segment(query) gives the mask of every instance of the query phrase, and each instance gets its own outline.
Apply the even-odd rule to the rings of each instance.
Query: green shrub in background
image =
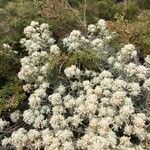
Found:
[[[82,28],[79,20],[76,14],[72,8],[69,4],[67,0],[45,0],[45,4],[44,2],[41,12],[41,20],[44,20],[41,22],[45,22],[48,23],[50,27],[50,32],[51,30],[53,34],[58,41],[60,38],[65,37],[63,36],[71,32],[75,27],[78,28]]]
[[[11,78],[10,76],[10,79],[5,85],[0,88],[0,114],[3,111],[10,109],[13,109],[18,107],[20,103],[21,103],[25,100],[26,96],[22,88],[22,84],[17,77],[13,77]]]
[[[4,7],[2,8],[4,8],[6,4],[8,4],[10,2],[14,2],[16,0],[0,0],[0,8]]]
[[[8,80],[9,82],[10,77],[15,76],[17,76],[17,72],[19,71],[20,67],[19,58],[17,58],[14,54],[10,53],[3,49],[1,50],[0,51],[0,89]]]
[[[39,12],[41,7],[41,2],[39,1],[19,0],[15,0],[17,1],[11,1],[6,3],[5,7],[1,7],[0,12],[0,19],[1,23],[0,28],[0,35],[1,35],[0,39],[0,43],[10,43],[14,44],[14,43],[19,41],[19,40],[22,36],[23,35],[22,32],[24,28],[25,27],[32,21],[30,20],[35,20],[39,18],[40,18]]]
[[[83,0],[82,1],[78,1],[77,6],[76,6],[79,11],[81,18],[83,18],[84,9],[86,6],[86,17],[87,23],[96,22],[100,18],[108,20],[113,20],[116,13],[116,9],[115,4],[112,0],[87,0],[85,5],[85,1]]]
[[[71,7],[78,8],[81,4],[83,1],[84,0],[68,0],[68,2]]]
[[[138,5],[139,5],[140,8],[145,9],[150,9],[150,0],[136,0]]]
[[[119,3],[116,5],[117,9],[117,13],[120,15],[124,16],[124,19],[129,20],[133,20],[137,19],[138,15],[140,11],[139,12],[139,7],[136,1],[128,1],[125,3],[126,2],[122,3]]]
[[[98,2],[98,6],[99,16],[100,17],[104,19],[109,20],[114,19],[114,17],[116,13],[116,9],[115,4],[111,1],[113,0],[102,0]]]
[[[83,21],[83,15],[85,7],[86,7],[86,18],[88,23],[91,22],[95,22],[100,18],[102,18],[108,20],[114,20],[116,14],[123,15],[125,19],[133,21],[133,20],[137,19],[138,15],[140,12],[141,5],[145,5],[141,2],[138,2],[138,0],[130,0],[125,2],[125,1],[118,3],[114,0],[68,0],[69,4],[74,8],[80,11],[79,12],[79,13]],[[148,2],[144,2],[147,3],[148,5]]]
[[[21,83],[17,77],[17,73],[19,70],[20,69],[19,58],[17,58],[14,54],[10,53],[5,50],[0,50],[0,112],[9,108],[16,108],[20,103],[22,101],[25,99],[25,95],[22,88],[22,84]]]

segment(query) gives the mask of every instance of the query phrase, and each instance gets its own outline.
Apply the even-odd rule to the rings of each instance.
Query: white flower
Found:
[[[129,135],[132,134],[133,130],[132,132],[133,129],[133,126],[131,125],[126,125],[124,129],[124,133]]]
[[[48,30],[49,26],[48,24],[44,23],[40,25],[40,29],[41,31]]]
[[[65,69],[64,72],[65,73],[67,77],[71,78],[75,75],[76,67],[77,66],[72,65],[72,66]]]
[[[116,79],[113,83],[113,87],[111,88],[115,91],[124,90],[126,88],[127,84],[124,80]]]
[[[93,44],[91,45],[97,49],[98,49],[103,47],[103,40],[99,38],[97,38],[93,40],[91,44]]]
[[[65,127],[66,126],[66,122],[65,119],[62,115],[53,115],[51,119],[50,118],[50,123],[53,128],[56,129],[60,129]]]
[[[44,75],[47,73],[48,67],[50,65],[46,64],[42,66],[40,70],[40,72]]]
[[[55,42],[55,40],[54,39],[50,37],[47,42],[49,44],[54,44]]]
[[[82,120],[80,116],[78,115],[74,115],[73,117],[69,117],[67,118],[67,122],[71,123],[72,126],[77,127],[78,127]]]
[[[75,105],[76,104],[75,99],[70,96],[71,97],[67,96],[69,97],[65,97],[64,100],[64,104],[66,108],[73,108]]]
[[[137,68],[137,77],[140,79],[145,79],[147,74],[148,69],[144,66],[143,65],[139,65]]]
[[[11,138],[7,138],[5,137],[2,141],[2,146],[5,147],[9,144],[11,143]]]
[[[115,58],[113,56],[108,58],[108,63],[111,64],[114,62]]]
[[[25,122],[30,125],[34,122],[35,118],[35,117],[34,113],[32,109],[27,109],[29,110],[25,110],[23,114],[23,118],[24,122]]]
[[[136,71],[137,67],[136,64],[132,63],[129,63],[129,64],[125,66],[124,70],[128,73],[129,76],[132,76],[138,72]]]
[[[126,116],[124,117],[129,116],[134,112],[134,110],[133,106],[128,105],[124,105],[120,110],[120,114]]]
[[[150,55],[147,55],[146,59],[145,57],[145,63],[149,65],[150,65]]]
[[[132,147],[132,143],[130,142],[130,138],[126,136],[123,136],[120,138],[120,143],[119,143],[119,146],[118,146],[120,149],[126,149],[128,146],[130,150],[130,147]],[[133,149],[131,148],[131,149]]]
[[[81,34],[81,32],[77,30],[73,30],[70,34],[70,36],[74,36],[79,37]]]
[[[70,131],[66,129],[64,130],[60,130],[55,134],[57,138],[63,142],[70,140],[73,136],[73,133]]]
[[[113,105],[119,105],[125,100],[126,96],[126,92],[122,91],[118,91],[114,93],[112,97],[111,102]]]
[[[40,97],[33,95],[31,95],[28,100],[29,100],[29,103],[28,103],[31,109],[32,108],[39,107],[41,105],[42,99]]]
[[[139,84],[140,83],[131,82],[133,83],[129,83],[128,85],[128,89],[131,93],[131,95],[135,96],[139,95],[141,90]]]
[[[150,78],[146,80],[145,79],[145,83],[144,81],[143,87],[149,91],[150,91]]]
[[[39,23],[35,21],[32,21],[31,24],[31,26],[35,27],[40,25],[39,24]]]
[[[29,26],[24,29],[24,34],[28,37],[30,38],[32,35],[32,34],[36,32],[35,28],[31,26]]]
[[[3,46],[4,48],[9,50],[11,48],[9,44],[4,43]]]
[[[55,93],[51,95],[50,94],[49,98],[48,98],[52,105],[58,105],[62,103],[60,102],[62,102],[60,93]]]
[[[119,70],[123,69],[123,65],[121,63],[117,62],[115,62],[114,65],[114,69],[118,69]]]
[[[50,52],[53,54],[59,54],[60,52],[60,48],[56,45],[52,45],[50,48]]]
[[[65,86],[61,85],[60,85],[57,90],[61,95],[65,93],[66,91],[66,90]]]
[[[96,30],[96,26],[92,24],[88,26],[88,30],[90,33],[94,33]]]
[[[44,82],[40,85],[40,89],[41,88],[45,90],[49,87],[49,83],[48,82]]]
[[[25,84],[27,85],[23,85],[23,89],[25,92],[29,92],[31,89],[31,85],[29,84]]]
[[[97,28],[103,30],[105,30],[107,26],[107,25],[105,21],[106,20],[100,19],[97,24]]]
[[[141,127],[143,127],[145,125],[145,121],[146,117],[145,114],[141,113],[139,113],[135,115],[133,120],[134,126]]]
[[[103,92],[101,91],[103,91],[101,86],[96,86],[94,90],[95,94],[99,96],[101,96]]]
[[[29,132],[27,134],[27,138],[31,141],[33,142],[34,141],[39,138],[40,138],[40,134],[37,130],[33,129],[29,130]]]
[[[111,72],[104,70],[99,74],[100,79],[109,78],[113,77],[112,76]]]
[[[38,76],[37,80],[38,82],[42,82],[44,80],[44,76]]]
[[[0,128],[1,130],[5,128],[5,127],[9,125],[9,122],[6,121],[1,118],[0,119]]]
[[[36,97],[45,98],[47,96],[46,93],[46,89],[45,89],[41,87],[37,89],[34,91],[34,93]]]
[[[74,50],[78,50],[80,46],[80,43],[78,42],[74,42],[70,44],[68,50],[70,51]]]
[[[44,119],[44,115],[40,114],[38,115],[36,115],[33,125],[33,127],[38,129],[42,128],[47,127],[48,122],[46,118],[46,120]]]
[[[56,115],[64,113],[65,111],[64,107],[61,105],[57,105],[52,108],[53,115]]]
[[[17,122],[19,120],[20,116],[21,115],[19,110],[16,111],[10,114],[11,121],[13,122]]]
[[[111,89],[113,84],[113,79],[109,78],[104,78],[101,82],[100,84],[103,90],[107,89]]]
[[[67,141],[62,144],[64,150],[74,150],[74,146],[72,142],[67,142]]]

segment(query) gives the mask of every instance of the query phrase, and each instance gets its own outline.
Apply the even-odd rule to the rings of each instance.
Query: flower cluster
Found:
[[[5,128],[7,125],[8,127],[9,122],[6,121],[1,118],[0,119],[0,128],[1,130]]]
[[[12,133],[10,137],[5,137],[2,142],[2,146],[12,145],[18,150],[23,149],[66,150],[74,150],[78,149],[83,150],[110,150],[114,149],[123,150],[127,149],[132,150],[141,149],[146,150],[146,143],[150,141],[150,134],[147,129],[149,121],[149,119],[146,114],[137,110],[134,105],[135,101],[139,100],[139,103],[143,102],[149,99],[150,83],[150,56],[146,56],[145,63],[141,64],[138,59],[137,52],[134,46],[130,44],[124,46],[118,53],[113,56],[107,58],[105,63],[109,67],[102,66],[100,71],[95,72],[94,70],[82,69],[78,66],[73,65],[65,69],[64,72],[66,80],[56,84],[52,91],[47,77],[48,67],[48,57],[51,55],[55,55],[60,54],[60,48],[56,45],[54,45],[54,41],[49,35],[48,25],[44,24],[40,25],[36,22],[32,22],[30,27],[25,28],[24,32],[27,38],[21,41],[28,52],[28,56],[21,59],[22,67],[20,72],[18,75],[20,79],[25,81],[27,84],[23,86],[23,89],[30,94],[28,100],[29,108],[25,110],[22,114],[18,111],[16,111],[10,115],[12,122],[17,122],[22,116],[22,121],[26,124],[26,128],[22,127]],[[104,20],[100,20],[96,25],[91,25],[87,28],[91,34],[88,41],[80,32],[75,30],[68,37],[63,40],[63,43],[67,46],[69,51],[76,50],[80,50],[80,46],[84,44],[95,51],[95,46],[92,48],[92,43],[97,43],[96,48],[101,51],[100,40],[104,41],[109,38],[107,36],[106,22]],[[9,124],[1,118],[0,123],[0,128],[2,129]]]
[[[8,53],[17,54],[18,54],[18,52],[14,50],[12,50],[12,47],[8,44],[4,43],[3,46],[4,49],[7,50]]]
[[[104,50],[107,43],[112,37],[106,27],[107,27],[106,22],[102,19],[100,19],[96,25],[91,24],[91,25],[88,26],[88,32],[87,36],[83,36],[80,31],[76,30],[73,30],[67,38],[63,39],[63,45],[68,48],[66,49],[69,51],[78,51],[83,50],[90,49],[98,51],[102,53],[105,52],[102,50]]]
[[[47,100],[48,96],[46,92],[47,88],[49,87],[49,83],[47,79],[47,75],[49,67],[48,60],[50,55],[58,55],[60,51],[59,47],[55,44],[54,45],[55,39],[51,38],[48,24],[42,23],[44,24],[39,25],[39,23],[34,21],[32,21],[30,26],[29,26],[24,29],[24,33],[27,37],[23,39],[21,39],[21,43],[26,49],[29,55],[21,59],[21,62],[22,66],[21,70],[18,74],[19,80],[23,80],[27,83],[23,86],[24,91],[30,93],[28,100],[29,109],[25,110],[22,115],[23,119],[23,120],[26,124],[31,125],[36,128],[42,128],[46,127],[48,122],[44,115],[48,114],[50,112],[50,108],[47,105]]]

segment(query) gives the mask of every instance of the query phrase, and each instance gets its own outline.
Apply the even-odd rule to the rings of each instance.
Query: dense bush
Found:
[[[9,108],[16,108],[20,103],[22,101],[25,99],[25,94],[23,93],[22,86],[21,82],[17,79],[17,72],[18,72],[20,67],[19,58],[13,52],[9,52],[8,48],[7,50],[4,49],[0,51],[0,112],[8,109]]]
[[[24,93],[22,88],[22,84],[18,79],[18,78],[13,77],[9,77],[9,81],[7,81],[7,83],[5,85],[1,86],[0,91],[0,112],[8,110],[12,110],[11,111],[19,107],[17,106],[21,106],[19,105],[24,101],[26,97],[25,93]]]
[[[78,17],[77,16],[75,12],[70,6],[67,0],[47,0],[43,6],[41,12],[41,18],[43,18],[43,22],[45,22],[49,23],[50,27],[50,29],[53,33],[54,37],[55,35],[56,40],[58,40],[64,37],[65,34],[69,34],[73,29],[74,27],[81,28],[81,24]]]
[[[22,68],[18,74],[19,79],[24,81],[25,85],[23,87],[24,91],[29,94],[28,101],[28,107],[24,107],[24,111],[17,110],[10,114],[10,117],[6,116],[8,121],[4,120],[5,114],[0,120],[0,129],[4,129],[7,133],[12,125],[20,123],[20,125],[10,136],[4,132],[5,137],[2,141],[3,148],[10,145],[17,149],[43,149],[47,150],[52,149],[67,149],[71,150],[80,149],[92,149],[94,150],[99,149],[103,150],[108,149],[142,149],[146,150],[150,141],[150,134],[148,129],[149,121],[148,115],[149,111],[145,114],[145,110],[150,104],[149,98],[150,86],[149,72],[150,62],[149,54],[141,64],[136,48],[131,44],[126,45],[120,49],[116,54],[114,48],[109,46],[109,42],[114,36],[106,29],[106,22],[102,19],[95,25],[92,24],[88,26],[88,32],[87,36],[83,36],[79,30],[73,30],[68,37],[64,38],[60,46],[56,45],[55,41],[50,35],[48,23],[39,25],[39,22],[32,21],[30,26],[26,27],[24,30],[26,37],[21,40],[21,44],[26,48],[28,55],[21,59]],[[58,69],[59,73],[55,75],[53,79],[49,79],[49,74],[54,67],[58,64],[51,62],[52,58],[58,59],[64,55],[70,59],[70,53],[74,58],[73,65],[66,67],[62,66],[69,61],[66,59]],[[97,55],[98,60],[95,61],[98,68],[97,71],[88,69],[92,64],[84,64],[83,57],[89,50]],[[80,56],[75,57],[74,52],[80,53]],[[53,85],[52,81],[59,77]],[[9,118],[12,121],[8,122]]]
[[[0,120],[0,144],[9,149],[65,149],[69,150],[78,149],[99,149],[103,150],[108,149],[117,149],[121,150],[128,149],[148,149],[150,141],[149,125],[150,105],[149,97],[150,85],[149,77],[150,58],[149,54],[150,40],[150,23],[149,19],[150,15],[149,8],[149,0],[138,0],[121,2],[110,0],[47,0],[40,1],[28,0],[2,0],[0,4],[0,18],[1,22],[0,53],[0,114],[2,118]],[[89,22],[96,22],[98,18],[102,18],[106,19],[111,33],[106,29],[106,22],[100,19],[96,25],[92,24],[87,26]],[[37,21],[49,23],[49,27],[46,23],[40,25],[38,22],[32,21],[33,19]],[[31,22],[31,26],[25,27],[29,22]],[[22,32],[24,27],[25,39]],[[7,43],[10,45],[4,44],[5,50],[2,43]],[[55,36],[55,41],[51,36]],[[136,47],[128,43],[133,43]],[[72,30],[75,28],[80,30]],[[19,61],[20,57],[24,57]]]
[[[120,15],[124,16],[124,19],[129,20],[133,20],[137,19],[138,15],[140,11],[139,12],[139,7],[136,1],[128,1],[125,3],[120,3],[116,5],[117,9],[117,13]]]
[[[138,0],[128,1],[124,1],[120,2],[120,3],[114,0],[86,0],[88,1],[80,0],[75,1],[73,0],[69,0],[70,5],[76,9],[78,9],[80,13],[81,17],[83,17],[83,11],[86,6],[86,17],[87,21],[92,22],[90,21],[94,22],[98,20],[98,18],[103,18],[107,20],[113,20],[115,19],[115,15],[118,14],[124,16],[125,19],[129,20],[133,20],[137,19],[138,15],[140,12],[140,2],[136,1]]]
[[[103,18],[109,20],[114,19],[115,13],[116,15],[116,10],[115,3],[110,0],[90,0],[86,1],[82,0],[83,1],[76,1],[78,2],[72,1],[70,2],[73,6],[74,7],[79,10],[79,15],[83,21],[83,16],[85,10],[87,12],[85,12],[86,14],[86,18],[87,22],[95,22],[99,19],[97,18]]]
[[[41,4],[40,1],[32,1],[26,0],[28,1],[20,0],[22,1],[19,0],[15,1],[11,1],[6,3],[5,7],[2,7],[0,10],[0,21],[1,19],[0,32],[1,35],[0,40],[1,44],[4,43],[11,43],[18,42],[19,40],[22,36],[22,31],[33,18],[36,19],[37,19],[41,16],[39,15],[40,7],[41,7],[40,4]],[[8,35],[9,33],[9,37]]]
[[[136,0],[140,8],[145,9],[150,9],[150,1],[148,0]]]

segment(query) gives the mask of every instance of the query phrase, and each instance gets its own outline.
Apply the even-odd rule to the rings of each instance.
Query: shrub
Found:
[[[15,77],[9,77],[9,81],[7,81],[7,83],[5,85],[1,86],[0,91],[0,113],[1,113],[7,110],[13,110],[17,108],[18,108],[18,105],[19,107],[21,103],[25,100],[26,96],[22,88],[22,83]]]
[[[5,110],[12,109],[12,108],[16,108],[20,103],[22,101],[25,99],[25,95],[22,89],[22,85],[21,83],[16,77],[20,67],[19,58],[13,52],[9,52],[9,50],[4,49],[0,51],[0,87],[0,113]]]
[[[145,9],[150,9],[150,1],[148,0],[136,0],[140,8]]]
[[[115,3],[110,0],[99,0],[101,1],[97,0],[89,0],[91,1],[87,1],[86,8],[86,16],[87,22],[94,22],[98,21],[98,18],[102,18],[108,20],[113,20],[114,17],[116,13],[116,10]],[[84,2],[83,0],[81,4],[80,2],[79,8],[81,17],[83,18]]]
[[[33,21],[30,26],[26,27],[24,31],[26,38],[22,39],[21,42],[26,49],[28,55],[21,59],[22,68],[18,74],[19,79],[24,81],[26,83],[23,87],[24,91],[29,94],[28,101],[28,107],[21,112],[17,110],[10,115],[11,122],[5,121],[5,115],[0,120],[0,128],[9,131],[9,127],[19,122],[23,122],[27,125],[24,129],[24,124],[19,126],[9,137],[5,137],[2,141],[3,146],[11,145],[18,149],[68,149],[72,150],[77,149],[128,149],[147,149],[150,138],[150,134],[147,129],[149,124],[149,118],[142,111],[149,103],[150,81],[149,76],[150,56],[147,56],[142,64],[133,44],[128,44],[121,48],[121,50],[116,53],[113,47],[110,47],[109,42],[112,36],[107,29],[105,20],[100,19],[96,25],[88,25],[88,36],[83,36],[80,31],[76,30],[72,31],[69,36],[63,39],[62,45],[59,46],[54,43],[54,39],[50,37],[49,26],[45,24],[38,25],[40,23]],[[70,58],[70,53],[76,60],[76,52],[81,54],[77,58],[85,59],[85,52],[90,50],[92,52],[97,54],[102,62],[98,64],[99,71],[89,70],[89,65],[87,64],[86,68],[81,65],[84,61],[79,61],[78,62],[73,60],[73,65],[65,68],[60,71],[60,79],[52,85],[48,77],[49,73],[57,63],[51,64],[51,57],[56,58],[61,57],[63,54]],[[58,74],[54,77],[57,78]]]
[[[11,76],[16,76],[17,72],[18,72],[20,67],[19,58],[18,58],[14,55],[16,54],[10,53],[7,51],[3,49],[4,50],[0,50],[0,69],[1,67],[0,72],[0,83],[1,83],[0,87],[8,81]]]
[[[107,20],[113,20],[116,13],[116,8],[114,3],[110,0],[103,0],[99,2],[98,3],[98,9],[99,13],[98,17],[100,17]]]
[[[33,18],[38,19],[40,16],[39,12],[40,10],[40,1],[21,1],[23,0],[19,1],[18,0],[16,1],[11,1],[6,4],[5,7],[1,8],[0,11],[0,21],[1,19],[0,32],[1,36],[0,40],[1,44],[6,43],[10,43],[19,42],[19,39],[23,36],[22,31]]]
[[[136,1],[130,1],[128,2],[127,0],[126,4],[124,1],[124,3],[120,3],[116,6],[119,7],[117,9],[117,13],[120,15],[124,16],[124,19],[134,21],[132,20],[136,20],[140,11],[139,8],[139,7]]]

